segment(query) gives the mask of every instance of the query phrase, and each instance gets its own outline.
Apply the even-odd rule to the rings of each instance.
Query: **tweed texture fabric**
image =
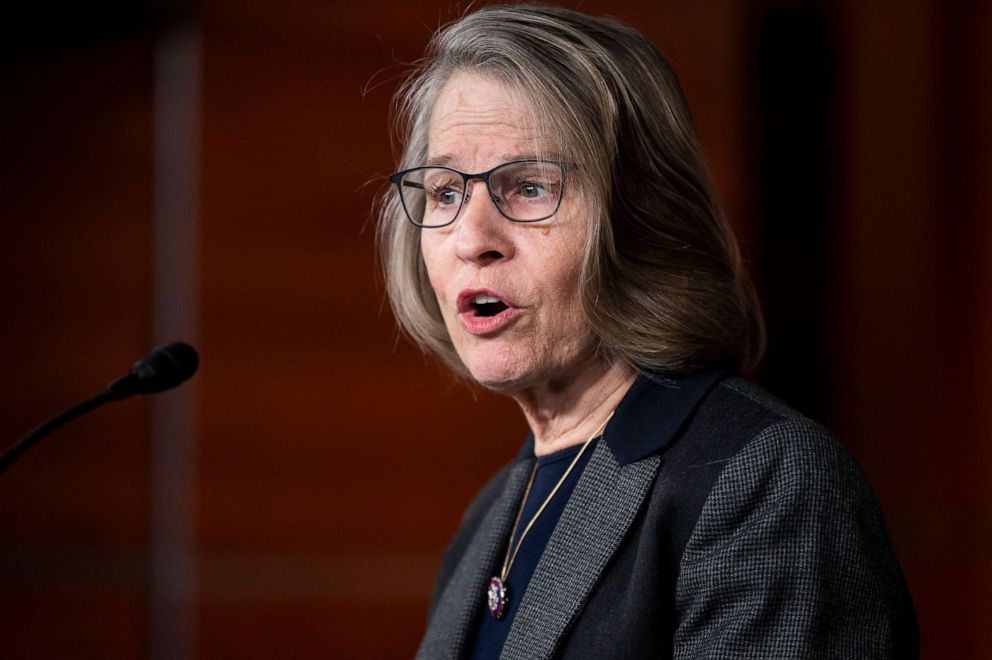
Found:
[[[626,533],[654,479],[660,459],[654,456],[625,467],[619,465],[605,443],[600,443],[589,461],[560,519],[528,587],[501,654],[502,660],[528,660],[535,657],[550,657],[562,637]]]
[[[903,632],[911,628],[912,613],[904,608],[909,598],[893,600],[887,595],[905,593],[903,578],[895,562],[882,519],[869,484],[849,454],[825,429],[787,409],[782,403],[753,386],[736,378],[725,385],[784,417],[754,438],[727,464],[706,501],[683,555],[677,586],[677,604],[681,620],[674,640],[675,658],[886,658],[913,655],[915,639]]]

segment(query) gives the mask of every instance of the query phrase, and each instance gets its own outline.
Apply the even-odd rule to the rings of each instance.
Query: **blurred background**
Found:
[[[396,334],[375,263],[371,207],[393,165],[386,112],[391,93],[436,27],[460,14],[465,5],[449,1],[247,3],[89,0],[20,3],[0,22],[0,356],[3,366],[0,442],[5,446],[56,411],[98,391],[153,345],[183,338],[199,347],[203,365],[193,381],[172,394],[111,404],[49,437],[0,477],[0,656],[15,658],[399,658],[411,656],[422,632],[435,566],[471,495],[517,450],[527,431],[512,402],[466,389]],[[561,4],[626,20],[649,36],[673,61],[687,92],[728,215],[739,232],[767,312],[771,349],[758,379],[788,402],[837,431],[874,484],[914,597],[927,658],[992,658],[988,594],[992,584],[992,9],[989,2],[852,1],[575,2]]]

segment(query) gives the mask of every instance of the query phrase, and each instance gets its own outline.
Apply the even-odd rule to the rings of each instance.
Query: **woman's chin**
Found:
[[[522,379],[503,374],[491,374],[487,373],[481,374],[477,374],[473,372],[472,377],[478,384],[492,391],[502,394],[511,394],[518,391],[524,387]]]
[[[471,377],[479,384],[486,388],[499,393],[510,394],[523,388],[531,379],[531,375],[528,370],[523,368],[519,365],[509,364],[501,361],[485,360],[476,360],[467,365]]]
[[[527,347],[508,343],[487,345],[458,353],[473,380],[487,389],[503,394],[512,395],[527,389],[562,378],[573,379],[581,371],[589,368],[596,359],[594,344],[591,339],[586,342],[560,342],[558,352],[535,353]]]

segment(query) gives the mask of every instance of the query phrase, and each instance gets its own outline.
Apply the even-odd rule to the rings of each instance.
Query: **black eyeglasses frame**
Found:
[[[437,165],[419,166],[391,174],[387,180],[396,185],[402,207],[408,220],[416,227],[431,229],[446,227],[455,222],[471,196],[468,192],[468,181],[478,179],[484,182],[490,199],[499,213],[509,221],[519,223],[532,223],[546,220],[554,216],[559,210],[565,191],[565,181],[570,170],[576,166],[558,161],[539,159],[519,159],[500,164],[486,171],[474,174],[466,173],[444,165]],[[500,207],[499,197],[494,194],[490,185],[490,177],[494,172],[507,166],[525,163],[533,163],[553,165],[559,167],[562,173],[561,189],[558,196],[557,204],[552,212],[539,218],[523,220],[511,217]],[[412,172],[429,169],[443,169],[458,175],[462,178],[464,192],[458,209],[449,222],[439,225],[424,225],[413,220],[402,193],[403,178]],[[405,182],[407,186],[420,187],[412,182]]]

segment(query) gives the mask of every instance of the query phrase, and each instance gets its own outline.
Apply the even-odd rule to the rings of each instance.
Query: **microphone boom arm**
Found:
[[[137,394],[151,394],[174,388],[192,376],[198,368],[199,360],[196,350],[188,344],[181,342],[174,342],[168,345],[156,348],[135,363],[128,373],[111,383],[104,391],[61,412],[40,425],[12,446],[0,456],[0,473],[4,472],[18,457],[42,438],[61,426],[109,401],[118,400]]]
[[[64,410],[37,427],[11,447],[0,456],[0,473],[4,472],[19,456],[45,436],[56,429],[78,417],[104,404],[112,399],[108,391],[104,391],[71,407]]]

